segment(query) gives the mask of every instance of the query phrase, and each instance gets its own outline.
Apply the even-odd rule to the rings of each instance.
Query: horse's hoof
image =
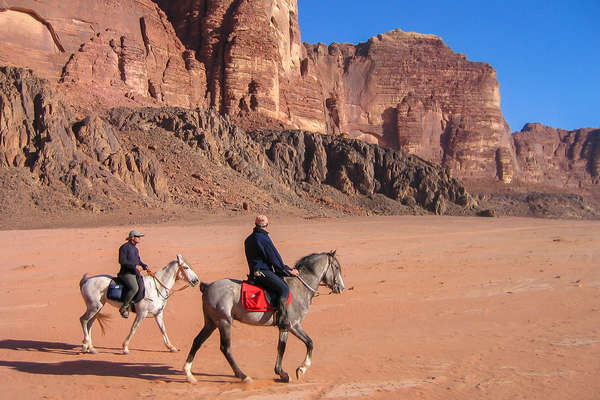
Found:
[[[297,380],[301,380],[303,376],[306,371],[304,368],[300,367],[299,366],[296,370],[296,374]]]
[[[186,376],[187,381],[192,384],[193,384],[197,383],[197,379],[192,375],[190,374]]]
[[[122,351],[122,354],[127,355],[130,353],[128,348],[124,348]]]
[[[253,381],[253,379],[247,376],[246,377],[242,379],[242,382],[246,384],[252,383]]]
[[[170,347],[172,348],[169,348],[170,352],[177,352],[180,350],[174,347]]]
[[[92,354],[97,354],[98,352],[95,348],[91,347],[93,348],[89,348],[88,352]]]
[[[281,382],[285,383],[289,383],[290,382],[290,378],[288,374],[286,373],[284,373],[280,375],[280,378]]]

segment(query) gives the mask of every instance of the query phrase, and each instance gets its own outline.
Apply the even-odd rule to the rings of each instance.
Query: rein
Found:
[[[151,271],[147,271],[148,275],[150,275],[154,280],[154,281],[159,283],[167,292],[166,296],[161,293],[158,289],[158,284],[156,287],[157,292],[159,296],[166,300],[171,296],[177,292],[182,291],[186,289],[191,285],[187,284],[183,287],[178,289],[172,290],[165,285],[157,278],[155,273]],[[185,271],[182,271],[185,277],[186,276],[187,278],[187,274],[185,274]],[[183,268],[179,267],[178,272]],[[177,279],[177,274],[176,276],[176,281]]]
[[[315,296],[318,296],[319,294],[318,290],[313,289],[310,285],[309,285],[298,275],[297,274],[296,279],[297,277],[304,286],[315,294]]]

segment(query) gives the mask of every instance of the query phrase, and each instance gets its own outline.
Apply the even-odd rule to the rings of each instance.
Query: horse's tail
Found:
[[[84,283],[88,278],[87,277],[88,274],[86,272],[81,279],[79,283],[80,290],[81,288]]]
[[[106,333],[106,328],[108,328],[109,322],[111,318],[109,315],[98,313],[95,317],[99,324],[103,337]]]

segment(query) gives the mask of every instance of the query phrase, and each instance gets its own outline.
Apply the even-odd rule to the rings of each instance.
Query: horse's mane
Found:
[[[312,272],[314,272],[313,267],[315,263],[314,260],[316,257],[320,256],[325,253],[312,253],[299,259],[295,264],[296,269],[300,270],[299,271],[307,269],[311,271]]]

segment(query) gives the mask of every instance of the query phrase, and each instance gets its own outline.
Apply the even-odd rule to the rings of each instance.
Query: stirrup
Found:
[[[128,318],[129,314],[128,307],[122,306],[119,310],[120,313],[123,318]]]

